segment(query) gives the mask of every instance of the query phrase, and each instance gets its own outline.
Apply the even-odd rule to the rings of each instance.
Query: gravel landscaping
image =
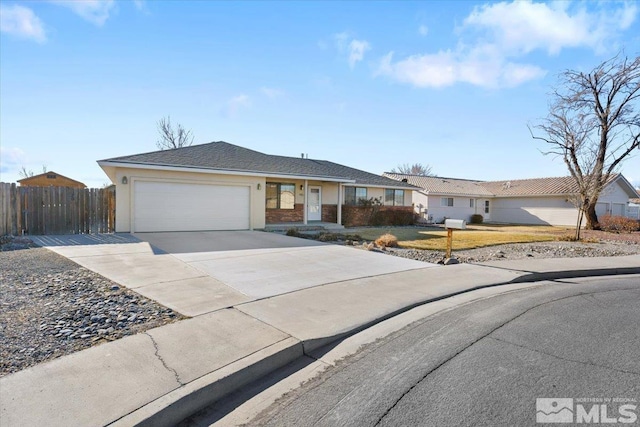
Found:
[[[640,253],[640,245],[636,244],[607,242],[603,243],[582,243],[557,241],[558,242],[549,242],[518,244],[510,244],[467,250],[453,251],[452,256],[462,263],[475,263],[491,261],[526,259],[592,257],[601,257],[631,255]],[[441,251],[420,250],[395,248],[386,248],[385,252],[392,255],[422,261],[436,263],[443,260],[445,253]]]
[[[640,232],[626,233],[612,233],[601,231],[583,230],[582,234],[583,242],[561,241],[506,244],[467,250],[454,250],[452,254],[460,263],[476,263],[488,261],[513,260],[529,258],[533,259],[550,258],[602,257],[640,254]],[[443,261],[445,256],[445,251],[393,248],[377,249],[372,242],[355,240],[337,241],[336,243],[341,244],[352,245],[358,248],[380,251],[392,255],[420,261],[435,263]]]
[[[57,357],[182,319],[183,316],[74,263],[66,258],[44,248],[33,248],[29,241],[3,242],[0,255],[0,377]]]

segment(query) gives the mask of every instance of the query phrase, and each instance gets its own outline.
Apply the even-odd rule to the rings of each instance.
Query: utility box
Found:
[[[464,220],[452,219],[446,219],[445,222],[445,228],[448,229],[466,229],[466,221]]]

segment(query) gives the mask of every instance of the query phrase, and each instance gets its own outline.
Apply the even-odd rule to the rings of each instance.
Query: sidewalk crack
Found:
[[[176,370],[168,366],[168,365],[159,353],[159,347],[157,343],[150,333],[144,332],[144,335],[146,335],[150,338],[155,350],[155,355],[157,358],[168,371],[173,373],[174,376],[177,383],[181,386],[185,385],[184,384],[180,379],[179,375]]]

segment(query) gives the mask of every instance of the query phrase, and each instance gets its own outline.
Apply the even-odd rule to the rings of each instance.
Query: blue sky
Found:
[[[196,144],[222,140],[266,153],[324,159],[380,174],[402,163],[423,163],[440,176],[492,180],[568,175],[561,159],[540,154],[546,147],[531,138],[527,125],[547,115],[549,93],[558,73],[566,69],[588,70],[623,49],[632,57],[640,51],[640,3],[618,2],[368,2],[74,1],[1,1],[0,6],[0,181],[14,182],[22,165],[38,174],[43,166],[97,188],[109,181],[95,160],[156,150],[157,121],[165,115],[194,132]],[[640,155],[625,162],[621,172],[640,187]]]

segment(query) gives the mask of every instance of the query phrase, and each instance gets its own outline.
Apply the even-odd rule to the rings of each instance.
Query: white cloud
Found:
[[[528,53],[536,49],[545,50],[550,54],[558,54],[563,48],[588,47],[598,51],[604,49],[608,41],[615,37],[620,31],[629,27],[637,15],[637,5],[628,3],[612,11],[603,9],[588,12],[586,3],[579,3],[577,7],[571,9],[571,4],[566,2],[536,3],[529,1],[515,1],[510,3],[503,2],[477,7],[464,21],[463,27],[470,29],[476,28],[487,31],[493,38],[494,42],[510,53]]]
[[[371,49],[370,44],[365,40],[358,40],[354,38],[347,32],[345,32],[334,35],[336,46],[339,51],[346,54],[348,58],[348,63],[351,69],[355,68],[356,63],[362,61],[364,58],[365,52]]]
[[[425,25],[420,25],[420,27],[418,29],[418,33],[422,36],[426,36],[428,33],[428,27]]]
[[[369,43],[363,40],[355,40],[355,39],[350,42],[349,47],[349,57],[348,61],[351,69],[353,69],[356,63],[364,59],[364,53],[370,49]]]
[[[38,18],[32,10],[26,7],[18,5],[10,5],[0,4],[0,31],[17,37],[34,40],[40,43],[46,42],[46,36],[42,21]]]
[[[260,90],[262,94],[271,99],[279,98],[280,97],[284,95],[284,92],[281,90],[276,88],[262,87]]]
[[[87,21],[97,26],[102,26],[110,16],[111,12],[115,10],[116,4],[114,0],[84,0],[80,1],[68,0],[52,0],[52,3],[68,8]]]
[[[348,42],[351,37],[347,32],[342,32],[344,33],[339,33],[334,35],[334,40],[335,38],[336,45],[339,50],[344,52],[345,51],[347,46],[348,46]]]
[[[239,111],[244,108],[247,108],[251,106],[251,100],[249,96],[244,94],[240,94],[232,98],[228,101],[226,106],[222,112],[224,116],[229,117],[235,117]]]
[[[502,62],[498,59],[487,57],[462,56],[450,51],[441,51],[435,54],[415,55],[393,63],[393,51],[383,58],[377,73],[389,76],[400,82],[424,88],[443,88],[462,82],[486,88],[509,87],[516,86],[526,81],[542,77],[547,73],[543,70],[534,66],[509,62]]]
[[[146,0],[133,0],[133,4],[136,10],[141,13],[145,15],[150,15],[151,13]]]
[[[7,148],[0,146],[0,172],[4,173],[15,172],[17,173],[21,166],[25,164],[26,158],[25,153],[21,149],[17,148]]]
[[[534,51],[543,51],[550,55],[557,55],[562,49],[584,47],[600,52],[615,46],[614,39],[635,21],[638,11],[636,4],[625,3],[621,6],[611,3],[578,3],[575,7],[568,2],[536,3],[529,0],[493,3],[475,8],[458,30],[460,38],[455,49],[413,55],[393,61],[393,51],[381,59],[376,74],[385,75],[397,81],[420,87],[445,87],[461,82],[487,88],[513,87],[544,76],[547,72],[536,65],[524,63],[523,57]],[[465,43],[465,37],[470,35],[471,43]]]

